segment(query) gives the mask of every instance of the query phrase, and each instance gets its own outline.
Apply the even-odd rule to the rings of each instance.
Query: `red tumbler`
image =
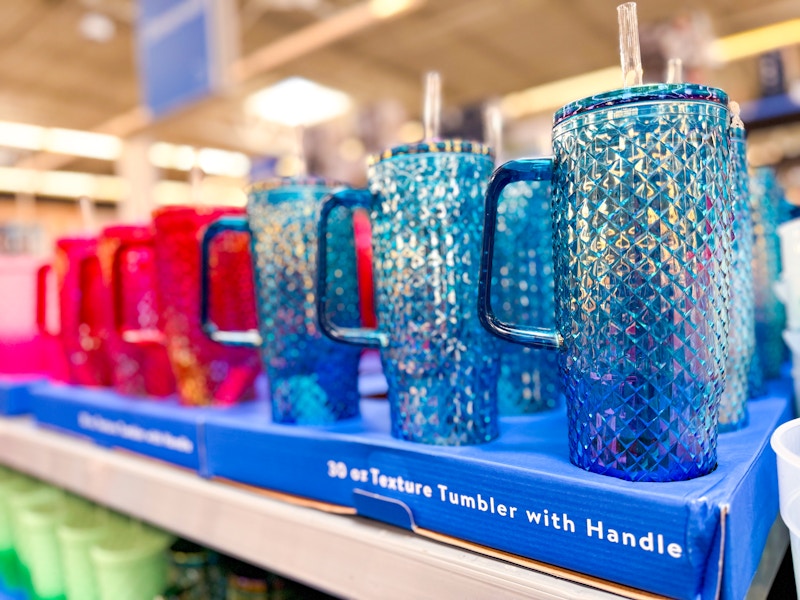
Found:
[[[67,364],[67,382],[75,384],[93,386],[107,386],[111,384],[111,366],[109,361],[105,325],[110,317],[110,305],[104,300],[105,292],[97,252],[97,237],[69,237],[56,240],[53,268],[57,279],[60,328],[57,335],[63,349]],[[45,299],[41,297],[38,311],[37,320],[41,332],[47,336],[45,321]],[[46,295],[45,281],[47,266],[39,272],[40,296]]]
[[[154,237],[152,227],[140,225],[116,225],[104,229],[99,237],[98,252],[105,285],[106,301],[112,310],[107,312],[109,319],[105,327],[114,388],[123,395],[163,397],[175,393],[175,380],[166,350],[164,335],[158,330]]]
[[[158,298],[161,328],[166,337],[168,354],[176,380],[180,401],[187,405],[230,404],[254,397],[254,381],[261,370],[257,349],[224,346],[209,339],[200,327],[200,240],[206,225],[225,215],[244,215],[242,208],[169,206],[153,212]],[[248,235],[241,232],[226,232],[215,239],[210,249],[210,288],[215,291],[210,298],[210,311],[214,322],[226,329],[249,330],[257,328],[253,272]]]

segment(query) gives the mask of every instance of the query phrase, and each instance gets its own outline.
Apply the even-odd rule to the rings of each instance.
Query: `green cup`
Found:
[[[29,571],[33,589],[37,597],[43,599],[62,598],[65,592],[64,573],[62,566],[61,553],[57,535],[57,528],[74,514],[84,513],[90,510],[88,503],[66,494],[61,493],[44,497],[37,501],[29,503],[19,509],[17,517],[19,533],[24,541],[26,565]]]
[[[90,550],[90,555],[95,571],[100,600],[151,600],[163,591],[167,584],[168,563],[166,551],[174,539],[171,535],[147,526],[134,523],[123,527],[119,533],[93,545]]]
[[[25,567],[29,567],[30,557],[29,540],[24,534],[20,519],[21,515],[28,507],[57,498],[63,497],[64,493],[56,488],[37,481],[31,481],[29,485],[24,485],[10,494],[8,500],[11,518],[13,540],[13,544],[21,562]]]
[[[65,594],[68,600],[99,600],[100,596],[90,553],[92,547],[124,530],[125,524],[124,518],[101,507],[94,506],[87,510],[73,512],[61,523],[57,530],[64,581]]]

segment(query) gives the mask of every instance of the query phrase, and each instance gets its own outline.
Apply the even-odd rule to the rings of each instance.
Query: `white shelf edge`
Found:
[[[374,599],[442,598],[469,598],[566,600],[611,599],[618,596],[426,539],[406,531],[361,518],[335,515],[278,501],[220,483],[205,480],[192,472],[128,453],[106,449],[84,440],[37,427],[29,418],[0,419],[0,463],[69,490],[94,501],[252,563],[342,597]]]

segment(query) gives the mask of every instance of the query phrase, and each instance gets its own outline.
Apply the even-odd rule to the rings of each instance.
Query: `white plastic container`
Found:
[[[780,513],[783,520],[790,532],[795,579],[800,595],[800,419],[795,419],[780,426],[773,434],[771,438],[771,445],[777,456],[780,506]]]
[[[792,330],[800,329],[800,219],[794,219],[780,225],[777,230],[780,240],[782,271],[780,279],[775,286],[776,295],[784,304],[786,308],[787,327]]]

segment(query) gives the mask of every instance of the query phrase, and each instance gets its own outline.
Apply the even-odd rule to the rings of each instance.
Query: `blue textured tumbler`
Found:
[[[748,416],[746,404],[749,395],[748,380],[755,349],[754,291],[752,264],[753,252],[753,231],[749,191],[749,180],[747,166],[745,133],[741,120],[736,116],[730,129],[730,154],[729,169],[730,202],[733,210],[732,265],[730,280],[731,298],[730,325],[728,343],[728,358],[726,366],[725,387],[720,403],[719,426],[721,432],[740,429],[747,424]]]
[[[729,314],[730,236],[731,217],[726,174],[729,149],[727,96],[720,90],[691,84],[656,84],[608,92],[567,105],[555,114],[553,134],[554,157],[513,161],[496,170],[487,192],[483,261],[480,278],[479,315],[488,330],[507,340],[558,350],[567,403],[570,460],[580,468],[637,482],[682,480],[706,474],[715,468],[719,397],[723,389]],[[518,180],[546,180],[553,185],[554,269],[557,328],[547,330],[532,323],[507,323],[497,317],[491,305],[491,274],[498,199],[505,185]]]
[[[359,349],[326,339],[318,329],[316,315],[317,225],[322,199],[339,186],[316,177],[267,180],[252,186],[248,193],[247,218],[226,217],[211,224],[203,237],[203,255],[207,260],[209,243],[217,234],[230,229],[251,232],[260,332],[221,331],[210,320],[208,304],[208,277],[204,277],[202,317],[204,330],[217,342],[260,347],[269,382],[273,421],[290,424],[319,425],[357,416],[359,412],[359,394],[357,388]],[[330,230],[336,237],[327,256],[328,263],[326,284],[330,290],[326,302],[338,323],[354,327],[360,323],[355,247],[352,220],[337,213],[331,220]]]
[[[553,239],[550,206],[550,182],[536,182],[518,181],[504,188],[498,208],[497,232],[494,249],[493,297],[492,304],[502,319],[538,323],[552,327],[554,323]],[[554,408],[561,403],[562,387],[558,369],[558,355],[547,350],[511,343],[500,343],[501,358],[500,375],[498,383],[498,406],[500,415],[530,414]]]
[[[777,232],[780,216],[780,205],[783,195],[773,170],[769,168],[758,168],[751,173],[750,180],[754,240],[752,269],[755,285],[756,352],[759,356],[764,379],[778,378],[785,356],[785,348],[782,335],[785,323],[785,310],[774,290],[774,285],[779,279],[781,270],[780,259],[780,242]]]
[[[320,256],[324,258],[334,239],[328,220],[334,208],[361,206],[371,211],[378,330],[340,328],[331,323],[324,290],[325,270],[319,269],[318,313],[323,331],[335,340],[380,347],[388,388],[392,434],[401,439],[438,445],[461,445],[488,442],[498,435],[497,410],[498,342],[482,328],[476,316],[477,292],[475,276],[480,262],[483,198],[493,164],[487,145],[447,139],[398,147],[372,158],[368,173],[369,190],[343,190],[324,202],[320,224]]]

